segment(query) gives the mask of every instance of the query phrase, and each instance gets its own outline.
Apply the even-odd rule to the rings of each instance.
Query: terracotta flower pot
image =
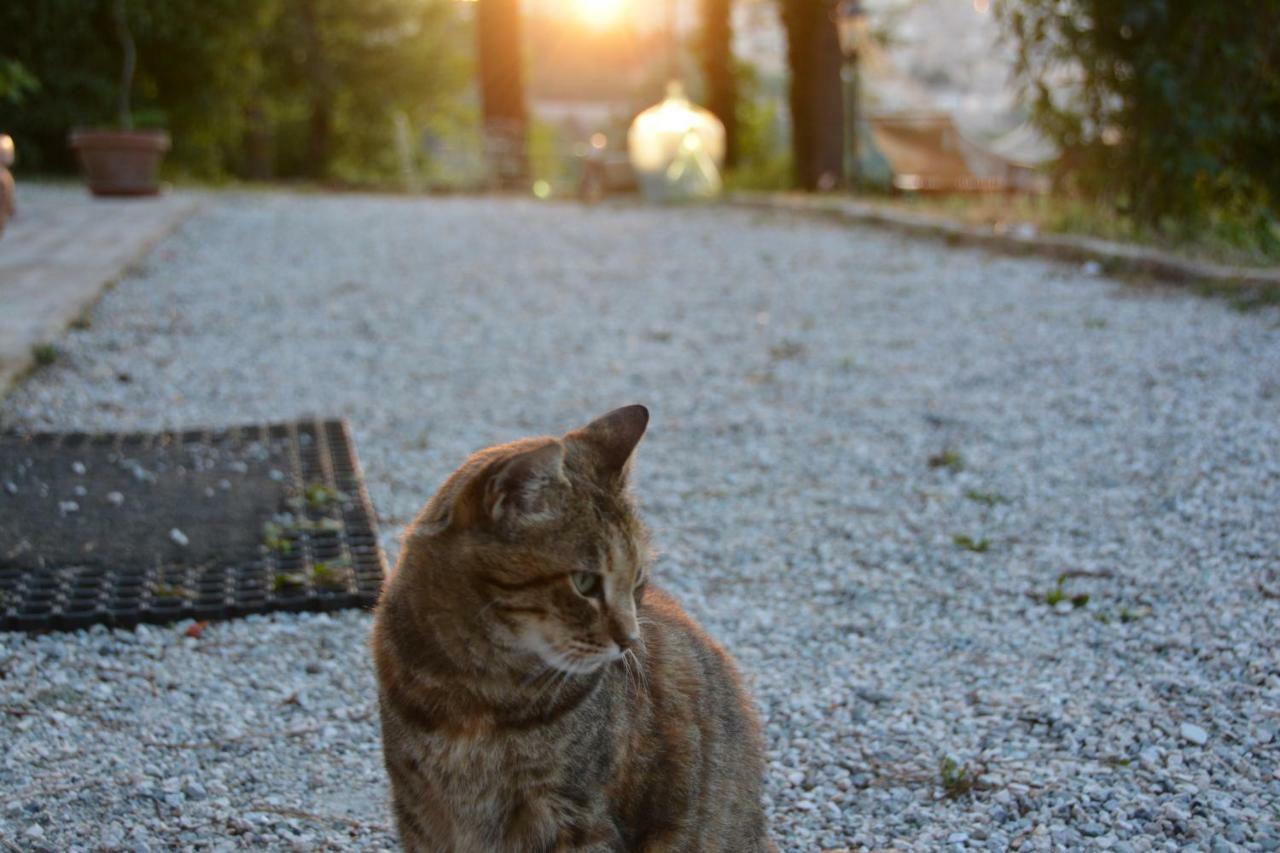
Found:
[[[170,147],[170,136],[162,131],[95,129],[73,131],[70,136],[70,146],[76,152],[90,190],[96,196],[126,196],[153,195],[159,192],[157,177],[158,167],[165,153]]]

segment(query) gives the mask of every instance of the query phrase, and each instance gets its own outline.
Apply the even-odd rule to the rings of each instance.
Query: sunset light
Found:
[[[629,0],[574,0],[574,9],[578,18],[585,24],[593,28],[602,30],[617,26],[621,21]]]

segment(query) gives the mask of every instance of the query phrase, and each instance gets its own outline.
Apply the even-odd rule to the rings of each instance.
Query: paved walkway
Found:
[[[172,194],[153,199],[105,200],[91,198],[82,188],[71,186],[18,186],[18,214],[0,239],[0,376],[0,394],[32,364],[34,346],[57,339],[65,327],[95,301],[102,289],[196,208],[197,200],[189,194]]]

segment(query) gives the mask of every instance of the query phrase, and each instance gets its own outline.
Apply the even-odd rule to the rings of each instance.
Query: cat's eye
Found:
[[[580,594],[587,597],[597,596],[601,589],[601,579],[599,574],[588,572],[575,572],[570,575],[571,582],[575,590]]]

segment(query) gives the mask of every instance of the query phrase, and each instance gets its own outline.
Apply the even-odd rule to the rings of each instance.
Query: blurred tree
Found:
[[[253,68],[252,44],[245,32],[257,24],[268,0],[128,0],[123,7],[138,53],[134,78],[132,120],[141,127],[168,126],[175,134],[173,165],[184,171],[206,175],[220,172],[224,152],[236,146],[240,112],[236,103]],[[75,167],[66,143],[68,131],[77,126],[106,125],[118,122],[123,51],[111,0],[40,0],[30,3],[0,4],[0,54],[20,61],[42,81],[41,90],[18,107],[0,107],[0,122],[14,133],[29,169],[68,172]]]
[[[830,190],[839,185],[843,175],[843,103],[840,73],[842,58],[832,16],[833,0],[780,0],[782,21],[787,34],[790,77],[789,96],[792,125],[793,170],[795,186],[807,190]]]
[[[477,55],[484,131],[492,168],[500,184],[507,186],[522,186],[527,180],[529,169],[527,147],[527,131],[528,119],[524,89],[520,7],[519,0],[476,0],[476,21]]]
[[[243,170],[260,173],[268,163],[276,176],[363,181],[397,173],[393,115],[402,111],[412,127],[421,128],[465,82],[465,61],[457,45],[464,33],[448,0],[275,0],[276,9],[258,42],[262,70],[249,97],[243,103]]]
[[[331,177],[362,180],[395,174],[392,114],[402,110],[418,128],[465,83],[464,52],[458,48],[461,25],[450,0],[125,0],[128,21],[138,49],[132,114],[138,126],[168,126],[175,146],[166,165],[171,171],[209,178],[227,174]],[[114,122],[122,55],[111,12],[112,0],[28,0],[0,4],[0,59],[19,62],[39,79],[42,87],[19,107],[0,101],[0,124],[15,136],[28,169],[67,172],[75,167],[65,143],[71,127]]]
[[[730,169],[737,165],[738,156],[737,85],[732,47],[732,0],[702,0],[701,62],[706,90],[706,106],[723,123],[725,130],[725,166]]]
[[[1165,229],[1171,224],[1194,228],[1209,215],[1224,212],[1252,220],[1264,235],[1270,231],[1266,214],[1280,211],[1280,3],[1275,0],[1177,0],[1010,0],[996,7],[1003,25],[1017,49],[1016,75],[1033,107],[1036,121],[1062,145],[1078,189],[1110,201],[1145,225]]]

